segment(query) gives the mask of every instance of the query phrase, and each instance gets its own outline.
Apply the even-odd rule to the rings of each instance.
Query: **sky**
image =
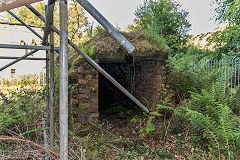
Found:
[[[135,17],[134,12],[140,4],[141,5],[142,5],[144,0],[89,0],[90,3],[110,22],[116,27],[120,27],[123,31],[125,29],[127,25],[132,24],[133,20]],[[213,9],[215,8],[210,5],[212,1],[213,0],[177,0],[183,5],[182,7],[188,11],[189,11],[189,15],[188,19],[192,25],[191,29],[190,34],[197,34],[206,33],[213,30],[218,27],[214,20],[214,12]],[[90,21],[94,21],[92,17],[88,15]],[[95,26],[98,22],[94,22]]]

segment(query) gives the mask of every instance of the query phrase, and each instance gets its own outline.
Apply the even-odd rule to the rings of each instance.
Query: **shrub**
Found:
[[[188,13],[187,11],[181,9],[181,5],[170,0],[159,0],[155,1],[151,0],[145,0],[143,5],[139,7],[138,8],[135,13],[135,14],[137,18],[136,22],[137,26],[136,28],[140,28],[146,30],[149,34],[149,32],[154,35],[158,35],[158,39],[163,39],[160,41],[165,41],[168,46],[173,50],[171,51],[176,51],[181,46],[185,44],[185,39],[191,25],[190,24],[187,19]]]
[[[38,124],[44,114],[43,110],[45,109],[44,91],[43,88],[37,89],[27,89],[21,88],[17,90],[11,90],[9,89],[6,93],[2,93],[0,97],[0,127],[2,127],[15,130],[15,128],[18,128],[17,132],[20,134],[27,133],[31,133],[28,131],[35,131],[35,129],[39,128]]]

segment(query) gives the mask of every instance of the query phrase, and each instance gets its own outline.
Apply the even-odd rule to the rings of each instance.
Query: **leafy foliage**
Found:
[[[219,5],[218,6],[215,10],[217,14],[216,16],[216,20],[227,25],[224,28],[217,31],[211,36],[207,39],[210,44],[214,43],[215,45],[215,54],[216,54],[218,58],[222,58],[223,55],[225,55],[232,58],[240,56],[239,55],[239,48],[240,44],[239,42],[240,38],[239,34],[240,28],[240,14],[239,16],[240,11],[239,9],[240,4],[239,0],[215,0],[215,3]]]
[[[80,43],[83,36],[83,32],[85,27],[86,27],[88,23],[87,18],[83,9],[78,3],[76,0],[73,0],[71,4],[70,5],[68,13],[69,17],[68,23],[69,33],[70,40],[71,40],[75,43]]]
[[[215,0],[215,4],[216,2],[218,5],[218,6],[215,10],[218,15],[217,16],[217,20],[221,21],[219,22],[224,22],[226,21],[231,23],[232,22],[237,23],[235,24],[239,24],[239,20],[240,16],[239,14],[240,10],[240,4],[239,0]]]
[[[20,88],[20,90],[9,90],[4,94],[2,93],[0,97],[0,106],[1,104],[0,113],[0,127],[10,128],[9,129],[17,127],[18,129],[17,133],[18,132],[25,133],[25,132],[30,133],[29,130],[35,131],[36,127],[35,129],[34,123],[38,123],[39,119],[40,121],[43,115],[44,115],[42,111],[45,107],[45,102],[43,96],[42,98],[43,89],[36,90],[34,89],[28,89]],[[32,125],[29,125],[31,121]]]
[[[213,89],[210,93],[203,89],[201,94],[197,93],[192,93],[191,97],[193,98],[191,100],[188,104],[188,106],[183,108],[186,114],[186,118],[190,121],[195,130],[196,133],[201,135],[203,139],[207,139],[213,154],[221,157],[221,153],[227,158],[234,158],[234,154],[237,150],[236,145],[237,147],[237,141],[239,140],[238,135],[240,130],[238,125],[238,121],[232,116],[232,112],[228,105],[219,102],[216,98],[216,93]]]
[[[239,48],[240,44],[239,41],[240,37],[239,34],[240,30],[240,26],[233,24],[235,25],[230,25],[226,26],[226,28],[221,31],[217,31],[212,34],[207,40],[209,44],[215,44],[215,51],[214,56],[219,59],[224,57],[225,56],[232,58],[239,57]]]
[[[225,59],[219,61],[220,67],[210,70],[206,70],[205,66],[208,61],[206,58],[202,58],[198,66],[193,67],[192,62],[197,59],[195,55],[187,57],[183,56],[179,59],[173,58],[169,59],[172,63],[170,76],[171,78],[171,84],[177,95],[182,96],[178,103],[180,103],[182,114],[192,125],[191,132],[201,137],[201,142],[205,142],[206,146],[211,152],[213,157],[232,159],[236,158],[235,154],[239,148],[238,144],[240,131],[239,120],[233,114],[232,109],[238,102],[238,92],[234,97],[232,101],[232,93],[230,89],[228,80],[225,74],[232,75],[231,71]],[[189,96],[184,96],[187,92]]]
[[[198,59],[196,55],[186,54],[180,58],[174,57],[169,57],[170,67],[169,65],[170,72],[168,76],[170,86],[175,92],[175,102],[178,103],[182,100],[186,98],[190,98],[190,92],[194,92],[192,91],[199,92],[202,88],[206,88],[208,87],[211,80],[211,77],[205,72],[201,72],[204,71],[205,62],[203,58],[202,63],[200,60],[200,65],[198,69],[199,70],[198,72],[194,69],[193,64],[193,62],[198,62]]]
[[[140,28],[145,30],[153,35],[157,35],[158,39],[162,39],[161,41],[166,43],[173,51],[176,51],[181,45],[185,44],[185,40],[184,40],[190,27],[191,26],[186,18],[187,18],[188,12],[185,12],[187,11],[181,9],[181,6],[177,3],[175,3],[170,0],[160,0],[156,1],[150,0],[145,0],[143,5],[138,8],[135,13],[137,20],[136,19],[137,28]]]
[[[230,106],[233,112],[234,113],[238,116],[240,116],[240,87],[238,87],[237,91],[232,100],[230,103]]]

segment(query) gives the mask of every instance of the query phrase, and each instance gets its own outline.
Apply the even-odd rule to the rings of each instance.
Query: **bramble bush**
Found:
[[[45,111],[46,106],[45,104],[44,91],[43,87],[39,88],[32,88],[28,89],[21,87],[23,88],[13,89],[9,89],[0,95],[0,107],[1,105],[0,112],[0,127],[6,128],[14,131],[22,135],[24,134],[28,134],[35,131],[43,129],[42,128],[41,121]],[[1,130],[2,132],[5,130]]]

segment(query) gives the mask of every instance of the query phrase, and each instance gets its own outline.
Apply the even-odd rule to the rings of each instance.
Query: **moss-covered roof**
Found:
[[[94,50],[93,55],[90,56],[94,58],[95,59],[108,59],[119,57],[123,57],[123,59],[130,56],[146,58],[166,58],[169,52],[169,47],[164,44],[147,35],[144,31],[122,32],[121,32],[135,47],[135,49],[133,53],[129,54],[108,32],[104,31],[95,36],[89,41],[84,44],[84,46],[80,46],[85,53],[89,54],[92,47],[91,48],[92,44],[94,46]],[[74,73],[76,68],[81,65],[84,60],[82,56],[78,53],[77,54],[75,50],[69,54],[69,69]]]
[[[121,32],[135,47],[136,48],[134,52],[130,54],[133,56],[156,57],[161,57],[169,53],[169,49],[166,45],[162,44],[162,45],[158,43],[162,43],[154,39],[149,37],[144,31],[134,31],[130,32]],[[84,44],[88,46],[88,47],[92,44],[94,44],[94,51],[95,49],[94,56],[97,58],[102,58],[116,56],[124,56],[129,55],[125,49],[106,31],[103,31],[95,36],[89,41]]]

